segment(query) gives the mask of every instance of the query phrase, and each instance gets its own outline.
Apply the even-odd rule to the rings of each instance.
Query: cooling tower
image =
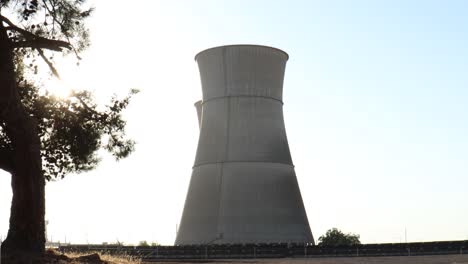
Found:
[[[314,243],[298,185],[288,145],[283,117],[282,89],[285,66],[288,56],[285,52],[271,47],[248,45],[234,45],[213,48],[201,52],[195,58],[199,68],[202,86],[203,100],[195,104],[200,124],[200,133],[197,151],[183,213],[176,240],[176,245],[199,244],[273,243],[283,242],[304,243]]]
[[[197,115],[199,126],[200,128],[201,126],[201,122],[202,106],[202,100],[198,101],[194,104],[194,105],[196,109]]]

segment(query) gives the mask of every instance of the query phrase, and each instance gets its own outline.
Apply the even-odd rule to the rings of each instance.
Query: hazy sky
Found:
[[[139,88],[142,92],[134,98],[126,114],[128,121],[128,134],[138,142],[136,152],[128,159],[116,162],[107,154],[98,170],[77,175],[47,185],[47,202],[48,236],[55,240],[83,243],[156,241],[163,244],[172,244],[181,215],[197,146],[198,126],[194,102],[201,99],[200,81],[194,55],[204,49],[225,44],[259,44],[281,48],[289,54],[284,83],[284,114],[291,152],[311,228],[316,239],[332,227],[359,234],[363,243],[405,241],[405,227],[408,241],[455,240],[468,239],[468,15],[468,1],[409,1],[403,0],[373,1],[307,1],[137,0],[128,6],[109,0],[95,1],[96,12],[90,22],[92,46],[85,54],[80,67],[76,67],[73,60],[59,66],[64,80],[70,87],[91,89],[103,103],[114,93],[123,95],[131,88]],[[9,174],[0,173],[0,236],[6,236],[11,195]]]

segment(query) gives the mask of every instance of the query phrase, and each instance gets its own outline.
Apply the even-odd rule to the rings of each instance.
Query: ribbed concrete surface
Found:
[[[288,56],[282,51],[270,47],[247,45],[236,45],[215,48],[204,51],[196,56],[200,71],[203,93],[203,101],[196,104],[200,126],[200,137],[191,180],[182,218],[176,240],[176,244],[200,244],[298,242],[313,243],[313,239],[305,212],[290,153],[285,130],[282,109],[282,89],[285,66]]]

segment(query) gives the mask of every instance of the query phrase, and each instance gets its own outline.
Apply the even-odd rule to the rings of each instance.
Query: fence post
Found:
[[[208,255],[207,246],[205,246],[205,259],[208,259]]]

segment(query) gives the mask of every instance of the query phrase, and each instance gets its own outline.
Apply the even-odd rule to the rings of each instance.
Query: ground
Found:
[[[116,257],[108,255],[101,255],[96,253],[84,254],[68,254],[64,255],[58,252],[52,250],[48,250],[44,257],[34,258],[26,256],[2,256],[0,264],[140,264],[141,262],[137,260],[132,260],[128,257]]]
[[[421,256],[399,257],[358,257],[324,258],[312,258],[302,259],[298,258],[290,259],[262,259],[258,260],[254,259],[246,260],[229,260],[221,261],[199,262],[158,262],[158,264],[175,264],[200,263],[223,264],[235,263],[236,264],[253,264],[257,263],[262,264],[270,263],[275,264],[468,264],[468,255],[445,255],[441,256]]]
[[[159,264],[182,264],[199,263],[222,264],[265,264],[269,263],[276,264],[468,264],[468,255],[443,255],[441,256],[417,256],[395,257],[351,257],[329,258],[321,258],[267,259],[247,259],[225,260],[207,260],[185,261],[176,261],[178,260],[155,262]],[[60,264],[149,264],[149,262],[141,262],[137,260],[131,260],[127,257],[119,258],[107,255],[89,254],[85,255],[69,254],[65,256],[55,252],[48,252],[47,256],[32,262],[26,262],[21,260],[3,259],[1,264],[21,264],[25,263],[38,264],[47,264],[51,263]]]

